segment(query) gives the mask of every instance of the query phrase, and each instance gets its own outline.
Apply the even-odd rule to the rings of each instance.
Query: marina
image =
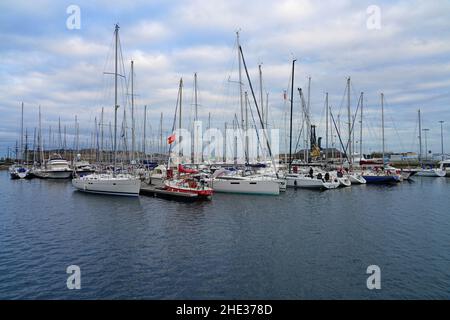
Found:
[[[231,1],[119,2],[106,5],[87,1],[69,5],[37,2],[32,11],[20,0],[13,4],[1,4],[0,35],[6,44],[0,48],[0,93],[0,300],[142,300],[177,300],[177,315],[218,315],[217,306],[188,304],[180,300],[231,300],[233,304],[220,305],[234,316],[246,311],[236,300],[262,301],[255,309],[261,318],[281,311],[271,300],[350,299],[450,299],[450,123],[448,83],[450,47],[444,41],[450,27],[445,13],[450,11],[450,3],[399,2],[366,5],[349,1],[328,1],[326,5],[307,1]]]

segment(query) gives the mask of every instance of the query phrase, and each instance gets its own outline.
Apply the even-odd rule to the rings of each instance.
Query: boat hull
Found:
[[[446,176],[446,172],[444,170],[438,169],[425,169],[417,172],[416,176],[431,177],[444,177]]]
[[[214,179],[210,182],[210,186],[215,192],[226,193],[249,194],[264,195],[279,195],[280,191],[280,187],[278,182],[274,180],[228,180]]]
[[[338,177],[337,179],[339,183],[339,186],[342,187],[349,187],[351,186],[351,182],[349,178],[343,177]]]
[[[363,177],[366,181],[367,184],[382,184],[397,183],[401,181],[401,180],[400,176],[388,176],[378,175],[380,176],[373,175],[375,176],[369,175],[364,175]]]
[[[364,184],[368,183],[366,181],[361,175],[357,174],[350,174],[347,176],[351,183],[354,184]]]
[[[289,187],[298,188],[311,189],[322,190],[333,189],[337,188],[340,184],[338,181],[334,181],[326,182],[320,179],[307,177],[305,176],[291,177],[287,176],[286,179],[288,188]]]
[[[80,191],[89,193],[104,194],[108,195],[131,196],[139,196],[140,186],[141,183],[139,179],[86,179],[86,177],[78,178],[72,179],[72,183],[73,187]]]

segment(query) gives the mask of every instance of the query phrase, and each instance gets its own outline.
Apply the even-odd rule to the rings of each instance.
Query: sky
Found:
[[[159,128],[160,114],[163,113],[163,129],[165,138],[172,126],[179,82],[183,77],[183,125],[188,127],[193,118],[193,74],[198,73],[199,117],[206,122],[211,115],[211,126],[221,128],[232,122],[235,114],[240,115],[236,38],[236,30],[240,32],[240,40],[255,92],[259,96],[258,64],[262,66],[264,98],[268,94],[270,128],[279,128],[284,138],[286,113],[290,104],[283,99],[283,92],[289,87],[292,60],[296,58],[295,87],[307,92],[308,77],[311,77],[311,120],[317,127],[317,135],[325,138],[325,93],[329,92],[329,104],[335,117],[339,117],[344,137],[347,118],[347,103],[344,97],[347,77],[351,77],[351,113],[355,114],[360,93],[364,91],[363,126],[363,149],[364,153],[381,150],[381,116],[380,93],[384,93],[386,150],[391,151],[418,151],[418,132],[417,109],[422,111],[422,128],[427,128],[427,148],[436,154],[441,152],[440,120],[444,121],[444,150],[449,153],[450,111],[450,1],[372,1],[253,0],[113,1],[2,1],[0,7],[0,157],[20,139],[20,105],[24,101],[24,126],[28,133],[28,143],[32,146],[34,130],[38,127],[38,110],[41,105],[43,143],[56,148],[59,142],[58,123],[60,118],[62,133],[66,127],[66,145],[73,147],[76,115],[80,128],[80,145],[89,146],[103,106],[105,135],[109,136],[109,122],[113,121],[113,77],[107,72],[113,72],[113,42],[114,24],[119,23],[122,53],[120,90],[119,127],[123,122],[123,111],[126,110],[126,124],[128,135],[130,126],[130,60],[134,61],[135,122],[138,145],[142,142],[144,105],[147,105],[147,149],[153,145]],[[294,136],[299,131],[302,114],[296,89],[294,99]],[[73,20],[72,5],[79,7],[79,19]],[[357,146],[359,142],[359,121],[355,126]],[[244,89],[250,90],[245,80]]]

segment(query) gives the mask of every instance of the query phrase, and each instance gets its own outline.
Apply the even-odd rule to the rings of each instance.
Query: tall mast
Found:
[[[442,161],[444,161],[444,153],[443,136],[443,125],[444,121],[442,120],[440,120],[439,123],[440,123],[441,135],[441,153]]]
[[[291,84],[291,92],[290,111],[290,133],[289,140],[290,138],[289,147],[289,173],[291,173],[292,155],[292,132],[293,112],[293,98],[294,78],[295,64],[296,60],[295,59],[292,61],[292,65]]]
[[[180,138],[182,123],[182,96],[183,84],[183,80],[184,79],[180,78],[179,91],[179,132],[178,142],[181,143]],[[181,160],[181,156],[182,156],[181,152],[181,148],[179,148],[180,152],[179,150],[180,162]]]
[[[242,71],[242,63],[240,51],[240,44],[239,31],[236,32],[237,40],[237,50],[238,58],[239,78],[239,86],[240,100],[241,120],[241,127],[243,127],[244,116],[244,112],[243,110],[244,106],[243,99],[243,94]]]
[[[20,144],[21,152],[21,161],[23,164],[23,150],[24,152],[23,145],[23,132],[24,122],[23,118],[24,112],[24,104],[22,101],[21,108],[21,146]]]
[[[362,154],[363,147],[362,149],[363,135],[363,115],[364,95],[363,97],[364,93],[362,91],[361,94],[361,102],[360,119],[360,159],[362,159],[363,153]]]
[[[249,92],[245,91],[245,131],[244,135],[245,139],[245,149],[246,161],[249,162],[249,146],[248,127],[248,93]]]
[[[350,95],[350,77],[348,77],[347,82],[347,102],[348,122],[348,158],[349,164],[351,167],[352,163],[352,149],[351,134],[352,134],[351,124]]]
[[[382,150],[383,168],[384,166],[385,148],[385,144],[384,129],[384,95],[385,94],[381,93],[381,100],[382,118]]]
[[[198,119],[198,103],[197,86],[197,73],[195,73],[194,76],[194,96],[195,114],[195,121],[199,120]]]
[[[265,127],[268,128],[268,122],[269,106],[269,92],[266,92],[266,103],[265,120]]]
[[[135,129],[134,110],[134,62],[135,61],[131,60],[131,101],[132,109],[131,107],[132,134],[132,138],[131,155],[131,159],[134,160],[135,154]]]
[[[75,115],[75,132],[76,130],[75,149],[78,154],[79,148],[79,127],[77,119],[77,115]]]
[[[326,164],[328,161],[328,138],[329,134],[328,132],[329,116],[328,95],[328,91],[326,94],[326,139],[325,156]]]
[[[36,161],[36,127],[34,127],[33,143],[33,167]]]
[[[100,122],[101,130],[101,134],[100,157],[100,161],[103,161],[104,145],[104,107],[102,107],[101,116],[101,124]]]
[[[38,147],[40,152],[39,153],[39,161],[40,165],[42,165],[43,157],[43,153],[42,155],[43,149],[42,135],[41,118],[41,107],[39,104],[39,124],[38,141]]]
[[[258,65],[259,73],[259,77],[260,95],[260,103],[262,116],[263,122],[265,118],[264,102],[263,97],[263,90],[262,77],[262,73],[261,64]]]
[[[307,129],[306,134],[307,132],[307,137],[306,141],[307,145],[306,144],[307,156],[306,161],[310,160],[309,159],[309,151],[312,147],[311,142],[311,129],[310,110],[310,101],[311,81],[311,77],[308,77],[308,83],[307,102],[307,113],[306,117]]]
[[[25,159],[25,163],[28,164],[28,130],[26,127],[25,132],[25,143],[24,147]],[[23,159],[22,162],[23,164]]]
[[[160,118],[160,136],[159,151],[160,155],[162,154],[163,150],[163,142],[162,144],[163,138],[163,114],[161,111]]]
[[[179,89],[179,127],[178,125],[179,130],[181,130],[182,124],[182,100],[183,80],[184,79],[180,78]]]
[[[196,160],[196,154],[197,150],[196,149],[198,142],[199,141],[196,141],[198,137],[197,126],[195,122],[198,121],[198,105],[197,84],[197,73],[194,73],[194,104],[195,110],[193,127],[192,134],[192,139],[191,143],[192,147],[192,154],[191,152],[192,158],[192,162],[193,164]]]
[[[419,137],[418,135],[419,141],[419,163],[423,162],[422,161],[422,138],[421,134],[422,130],[421,125],[421,113],[420,109],[418,109],[418,113],[419,129]]]
[[[113,175],[115,176],[117,160],[117,118],[118,100],[117,90],[118,74],[118,35],[119,27],[116,23],[115,28],[115,71],[114,75],[115,81],[114,79],[115,85],[115,90],[114,95],[115,93],[114,112],[114,148],[113,146],[114,160]]]
[[[60,153],[62,149],[62,145],[61,126],[60,116],[58,119],[58,143],[59,151]]]
[[[144,108],[144,119],[143,136],[143,155],[145,159],[146,157],[146,130],[147,112],[147,105],[145,105]]]

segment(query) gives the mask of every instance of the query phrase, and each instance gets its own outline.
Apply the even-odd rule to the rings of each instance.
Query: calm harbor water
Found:
[[[30,181],[10,181],[7,171],[0,171],[0,299],[143,299],[318,299],[433,298],[450,298],[450,178],[420,178],[394,186],[354,186],[350,188],[320,192],[301,190],[290,190],[278,197],[216,194],[211,202],[183,203],[142,196],[138,199],[83,194],[74,190],[69,181],[51,181],[35,179]],[[368,290],[366,286],[366,267],[374,264],[381,268],[381,290]],[[66,268],[73,263],[81,268],[81,290],[68,290]]]

